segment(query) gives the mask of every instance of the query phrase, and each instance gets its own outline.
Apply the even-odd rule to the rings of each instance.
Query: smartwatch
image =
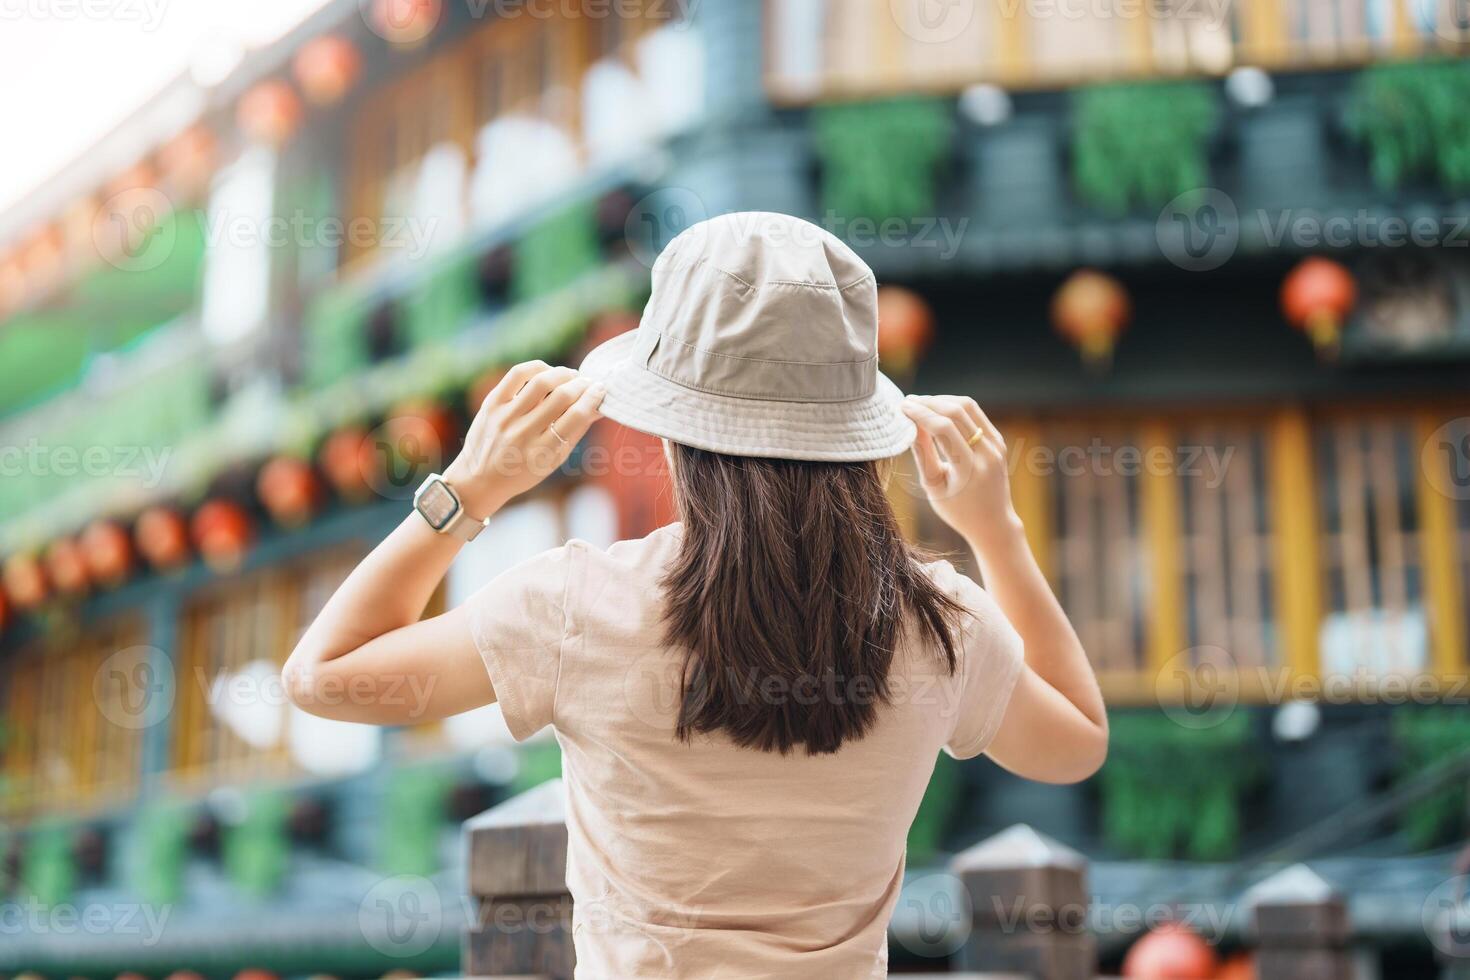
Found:
[[[453,535],[466,542],[474,540],[487,524],[488,520],[471,517],[465,510],[459,497],[450,484],[438,472],[429,475],[415,493],[413,500],[414,509],[436,533]]]

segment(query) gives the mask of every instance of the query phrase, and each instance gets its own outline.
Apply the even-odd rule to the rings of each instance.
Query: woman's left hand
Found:
[[[515,365],[486,397],[471,424],[461,451],[443,474],[474,518],[488,517],[515,496],[528,491],[557,469],[596,419],[605,389],[599,384],[593,384],[570,367],[551,367],[540,360]]]

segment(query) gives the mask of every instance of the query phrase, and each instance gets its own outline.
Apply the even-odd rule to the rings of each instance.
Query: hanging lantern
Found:
[[[1177,923],[1164,923],[1143,936],[1132,945],[1125,958],[1122,970],[1122,977],[1150,980],[1165,978],[1169,980],[1212,980],[1219,967],[1219,961],[1213,949],[1195,932]]]
[[[1317,350],[1329,354],[1335,353],[1340,340],[1343,323],[1356,304],[1357,288],[1351,273],[1339,263],[1322,257],[1310,257],[1298,264],[1283,282],[1281,302],[1284,315],[1291,324],[1308,334]]]
[[[158,182],[158,176],[154,167],[146,160],[140,160],[109,181],[104,194],[109,197],[131,190],[155,187]]]
[[[18,553],[7,558],[0,573],[4,588],[15,608],[21,612],[36,608],[46,600],[49,590],[44,567],[37,555],[29,553]]]
[[[32,235],[22,251],[22,264],[28,289],[32,291],[48,289],[60,281],[65,267],[65,248],[64,233],[60,225],[48,225]]]
[[[880,362],[888,371],[902,378],[912,377],[917,365],[932,342],[934,334],[933,315],[926,301],[914,292],[899,286],[884,286],[877,290],[878,348]]]
[[[248,514],[240,505],[228,500],[216,499],[205,502],[194,514],[190,522],[190,534],[196,548],[207,565],[219,572],[232,571],[239,567],[252,536],[253,526]]]
[[[1131,302],[1125,289],[1115,278],[1095,270],[1083,269],[1075,272],[1065,281],[1054,296],[1051,313],[1055,328],[1064,337],[1080,349],[1085,363],[1094,368],[1107,367],[1117,340],[1131,318]]]
[[[335,493],[348,501],[359,502],[370,496],[372,489],[369,479],[376,469],[363,469],[364,462],[373,464],[374,456],[365,430],[357,426],[349,426],[334,433],[324,441],[317,455],[318,463]]]
[[[138,519],[135,526],[135,537],[139,551],[152,567],[159,570],[167,570],[179,567],[188,561],[191,553],[187,525],[181,514],[171,508],[159,506],[147,509]]]
[[[361,57],[356,47],[345,38],[333,34],[312,39],[302,46],[294,59],[293,72],[307,100],[316,105],[324,106],[336,103],[345,95],[358,78],[361,70]]]
[[[13,253],[0,258],[0,311],[6,311],[21,305],[25,290],[25,281],[18,255]]]
[[[447,459],[460,435],[460,427],[452,412],[446,407],[434,401],[425,399],[405,402],[395,407],[385,423],[384,430],[391,444],[392,451],[399,461],[417,467],[439,468]]]
[[[1254,956],[1250,951],[1236,953],[1225,961],[1216,975],[1214,980],[1257,980],[1257,973]]]
[[[442,12],[442,0],[374,0],[372,26],[379,35],[395,45],[410,46],[420,43],[433,31],[439,20]]]
[[[159,158],[165,172],[171,181],[187,192],[197,191],[206,186],[213,171],[217,153],[217,145],[213,134],[205,125],[197,124],[190,127],[175,137],[160,150]]]
[[[127,531],[118,523],[107,520],[97,520],[87,527],[80,539],[80,544],[89,577],[94,581],[110,587],[118,585],[126,579],[132,570],[133,560],[133,546]]]
[[[276,147],[283,145],[294,133],[301,121],[302,109],[298,97],[286,81],[270,80],[258,84],[243,95],[237,109],[237,122],[243,132],[252,140]]]
[[[297,457],[282,456],[271,460],[260,471],[256,487],[258,496],[273,519],[282,526],[295,527],[305,523],[318,509],[322,501],[323,489],[310,463]]]
[[[232,501],[218,499],[208,501],[195,512],[190,525],[192,538],[205,563],[217,572],[232,572],[240,567],[252,535],[252,522],[242,507]]]
[[[89,584],[88,572],[83,552],[76,539],[64,537],[54,541],[47,547],[44,560],[48,578],[58,592],[70,596],[81,595],[87,591]]]

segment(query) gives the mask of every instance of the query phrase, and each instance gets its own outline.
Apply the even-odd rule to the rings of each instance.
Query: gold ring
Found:
[[[554,426],[554,423],[550,423],[548,427],[550,432],[558,441],[562,445],[567,445],[568,443],[557,431]]]
[[[972,448],[980,441],[983,436],[984,432],[982,427],[977,427],[977,429],[967,442],[967,445]]]

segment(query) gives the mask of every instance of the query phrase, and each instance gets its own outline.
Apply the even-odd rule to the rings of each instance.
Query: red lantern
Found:
[[[45,551],[45,565],[49,579],[59,592],[73,596],[85,593],[89,585],[88,571],[82,549],[74,538],[64,537],[52,542]]]
[[[186,191],[198,190],[204,186],[212,172],[217,152],[216,141],[211,131],[203,125],[194,125],[184,131],[164,146],[159,153],[159,159],[168,177]]]
[[[0,633],[3,633],[9,624],[10,620],[10,608],[9,601],[4,591],[0,589]]]
[[[1085,362],[1094,367],[1104,366],[1110,361],[1117,339],[1131,318],[1131,302],[1125,288],[1114,277],[1089,269],[1075,271],[1064,283],[1054,297],[1051,310],[1054,325],[1058,332],[1081,350]]]
[[[500,368],[496,368],[485,372],[471,385],[466,394],[466,412],[471,417],[477,414],[484,401],[493,390],[505,376],[507,370]]]
[[[185,970],[180,971],[176,971],[168,975],[164,980],[204,980],[201,974],[193,971]]]
[[[107,185],[106,196],[110,197],[130,190],[155,187],[158,182],[157,171],[147,160],[140,160],[111,180]]]
[[[1240,952],[1230,957],[1221,967],[1214,980],[1257,980],[1257,974],[1254,956],[1249,952]]]
[[[5,590],[16,609],[23,611],[34,609],[47,599],[49,586],[43,565],[35,554],[15,554],[7,558],[0,574]]]
[[[238,125],[250,139],[276,147],[283,145],[293,134],[301,121],[302,109],[298,98],[286,81],[270,80],[258,84],[244,94],[239,103],[237,114]]]
[[[114,586],[124,581],[131,572],[133,561],[132,542],[126,530],[115,521],[99,520],[92,523],[81,535],[80,543],[89,576],[96,582],[109,586]]]
[[[459,426],[452,413],[438,402],[414,400],[397,406],[385,423],[384,431],[391,445],[392,452],[403,462],[436,470],[442,468],[460,435]]]
[[[1211,980],[1219,967],[1219,961],[1213,949],[1198,934],[1177,923],[1165,923],[1146,934],[1133,944],[1125,958],[1122,971],[1124,977],[1146,980]]]
[[[880,361],[887,369],[903,378],[910,378],[934,337],[933,315],[927,303],[913,291],[897,286],[884,286],[877,290],[878,350]]]
[[[255,968],[248,968],[235,973],[233,980],[279,980],[276,974],[266,970]]]
[[[271,460],[260,472],[257,482],[257,492],[263,504],[277,523],[290,527],[298,526],[310,519],[320,505],[322,498],[322,487],[309,462],[298,458],[282,456]]]
[[[357,49],[350,41],[336,35],[327,35],[308,41],[297,54],[293,65],[295,76],[308,100],[317,105],[329,105],[337,102],[345,95],[360,74],[361,58]]]
[[[442,11],[442,0],[375,0],[373,11],[372,25],[378,34],[393,44],[409,46],[418,44],[431,33],[439,21]]]
[[[230,572],[240,566],[252,535],[252,524],[248,515],[239,505],[227,500],[210,500],[195,512],[191,522],[192,537],[204,561],[217,572]]]
[[[333,490],[340,496],[350,501],[360,501],[367,498],[373,490],[369,478],[376,470],[363,468],[364,462],[375,465],[366,431],[355,425],[337,431],[327,438],[318,452],[318,462]]]
[[[1292,325],[1307,333],[1318,350],[1330,353],[1336,351],[1344,321],[1355,305],[1357,296],[1356,284],[1350,272],[1339,263],[1320,257],[1312,257],[1304,260],[1288,275],[1282,286],[1281,302],[1284,315]]]
[[[160,570],[172,569],[187,563],[191,553],[187,525],[182,515],[170,508],[158,506],[144,511],[137,521],[135,527],[135,537],[139,551],[153,568]]]

